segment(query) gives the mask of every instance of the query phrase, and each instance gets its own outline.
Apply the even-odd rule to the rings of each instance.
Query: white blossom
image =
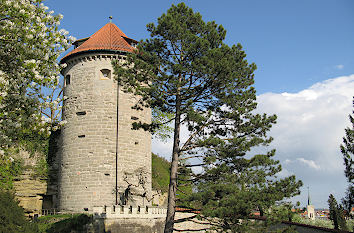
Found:
[[[65,120],[59,122],[60,125],[64,125],[67,124],[67,121]]]
[[[58,87],[60,70],[66,66],[58,66],[57,59],[62,51],[67,50],[71,45],[68,43],[76,38],[68,36],[68,32],[65,29],[57,30],[57,26],[63,17],[62,15],[53,15],[55,11],[49,11],[48,7],[42,4],[43,0],[0,0],[0,18],[2,19],[0,30],[0,39],[7,42],[0,47],[0,55],[4,60],[0,65],[0,148],[1,150],[12,143],[13,138],[15,142],[18,138],[16,134],[21,132],[22,128],[35,129],[47,135],[50,131],[51,125],[60,120],[56,118],[58,114],[42,119],[40,109],[51,108],[51,113],[58,113],[60,109],[60,101],[52,102],[58,96],[52,96],[52,92]]]
[[[68,33],[69,32],[64,29],[60,29],[59,31],[61,35],[67,35]]]
[[[73,42],[77,40],[75,37],[71,36],[70,37],[69,35],[68,40]]]

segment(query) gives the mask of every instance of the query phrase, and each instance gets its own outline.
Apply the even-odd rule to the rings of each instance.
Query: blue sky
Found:
[[[344,134],[344,127],[349,125],[348,116],[352,109],[351,98],[354,94],[354,69],[354,1],[348,0],[277,0],[219,1],[196,0],[192,1],[184,1],[188,6],[201,13],[205,21],[214,21],[218,24],[222,24],[227,31],[226,43],[230,45],[240,43],[246,52],[248,61],[256,63],[258,68],[255,74],[255,85],[259,98],[259,111],[278,114],[278,123],[270,133],[276,139],[272,145],[278,151],[277,157],[283,165],[284,170],[283,175],[294,174],[304,181],[303,194],[297,198],[304,206],[306,202],[306,187],[309,186],[315,207],[326,207],[329,194],[334,193],[337,199],[341,198],[346,187],[339,145]],[[47,0],[43,3],[53,10],[64,15],[60,27],[68,30],[71,36],[78,38],[88,37],[107,23],[109,15],[113,15],[113,22],[129,37],[139,40],[149,36],[145,27],[147,23],[153,22],[172,5],[182,1],[151,0],[147,1],[138,0],[134,1],[104,0],[99,1],[83,0]],[[168,144],[155,143],[154,151],[169,158]]]

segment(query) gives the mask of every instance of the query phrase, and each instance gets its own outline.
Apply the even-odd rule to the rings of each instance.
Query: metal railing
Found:
[[[54,209],[43,209],[41,210],[41,214],[42,216],[49,215],[54,215],[59,213],[59,210],[57,209],[52,208]]]

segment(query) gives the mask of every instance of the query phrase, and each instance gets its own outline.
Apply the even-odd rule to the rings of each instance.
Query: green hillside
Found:
[[[170,163],[165,159],[153,153],[152,154],[152,188],[156,190],[160,190],[164,193],[167,192],[169,184],[170,174]]]
[[[153,153],[152,154],[152,187],[153,189],[162,191],[164,193],[168,191],[169,182],[170,176],[170,162],[163,158]],[[183,168],[185,169],[180,169],[178,179],[179,177],[177,196],[177,201],[179,205],[187,205],[186,201],[188,197],[192,192],[192,184],[184,180],[190,180],[190,174],[193,172],[188,168]]]

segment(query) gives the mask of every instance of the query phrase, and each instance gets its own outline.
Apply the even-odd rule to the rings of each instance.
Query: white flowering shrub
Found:
[[[75,38],[68,36],[68,32],[63,29],[58,29],[62,15],[56,15],[44,5],[42,0],[0,0],[0,149],[4,150],[23,141],[39,135],[46,137],[52,128],[52,122],[57,120],[57,114],[61,106],[60,91],[58,91],[59,77],[60,70],[62,67],[57,64],[59,55],[70,47]]]

